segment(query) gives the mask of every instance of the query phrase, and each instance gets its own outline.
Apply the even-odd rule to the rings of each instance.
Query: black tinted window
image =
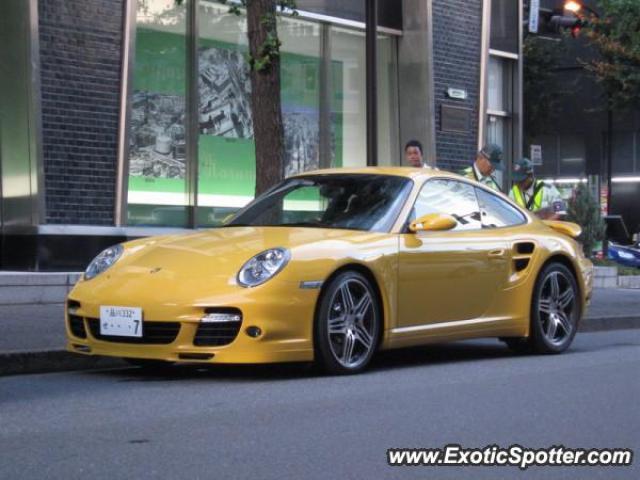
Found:
[[[476,189],[482,217],[482,224],[484,228],[492,228],[518,225],[523,223],[527,220],[517,209],[501,198],[482,189]]]
[[[225,226],[243,225],[258,226],[293,226],[327,228],[336,228],[384,232],[390,229],[411,190],[412,183],[410,179],[398,176],[361,174],[329,174],[287,179],[251,203]]]
[[[434,179],[426,182],[419,194],[412,213],[412,220],[428,214],[437,213],[452,215],[458,223],[454,230],[469,230],[482,228],[480,217],[480,211],[476,196],[474,187],[467,183],[445,179]]]

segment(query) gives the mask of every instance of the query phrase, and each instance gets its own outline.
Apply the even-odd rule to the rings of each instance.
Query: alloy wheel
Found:
[[[566,339],[572,335],[575,327],[574,315],[576,294],[573,284],[562,271],[555,270],[550,272],[545,278],[543,282],[538,303],[539,318],[542,332],[548,342],[555,346],[561,345]]]
[[[375,347],[374,342],[377,325],[376,313],[373,307],[373,298],[372,293],[367,285],[357,278],[347,278],[335,290],[331,299],[327,318],[329,342],[331,352],[336,360],[345,368],[354,369],[366,362],[370,353]]]

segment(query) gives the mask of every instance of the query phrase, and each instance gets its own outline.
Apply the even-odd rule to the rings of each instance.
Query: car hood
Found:
[[[177,270],[185,266],[191,266],[206,270],[208,266],[215,271],[222,272],[231,271],[235,272],[247,261],[255,255],[270,248],[281,247],[294,251],[302,247],[308,247],[313,244],[329,241],[345,241],[349,242],[373,235],[367,232],[334,229],[291,227],[226,227],[185,235],[179,235],[149,239],[140,243],[132,243],[130,248],[126,248],[127,265],[133,267],[167,268]]]
[[[385,234],[334,229],[290,227],[228,227],[214,229],[190,234],[148,238],[125,243],[123,257],[112,267],[92,280],[82,282],[95,293],[108,290],[112,293],[115,289],[123,296],[128,292],[140,291],[160,293],[166,297],[181,297],[209,292],[214,284],[218,292],[237,288],[236,276],[241,267],[253,256],[269,248],[282,247],[289,249],[291,253],[290,265],[277,275],[280,281],[299,281],[291,264],[298,260],[307,261],[322,258],[339,258],[348,250],[354,250],[354,245],[375,247],[375,239],[387,236]]]

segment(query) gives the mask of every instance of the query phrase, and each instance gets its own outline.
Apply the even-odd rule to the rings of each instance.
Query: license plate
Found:
[[[100,306],[100,331],[101,335],[121,336],[132,337],[142,337],[143,330],[142,319],[142,308],[137,308],[114,306]]]

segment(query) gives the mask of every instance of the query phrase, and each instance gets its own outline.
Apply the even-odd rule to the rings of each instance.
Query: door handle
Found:
[[[490,250],[488,254],[489,258],[500,258],[504,257],[505,253],[505,249],[496,249],[494,250]]]

